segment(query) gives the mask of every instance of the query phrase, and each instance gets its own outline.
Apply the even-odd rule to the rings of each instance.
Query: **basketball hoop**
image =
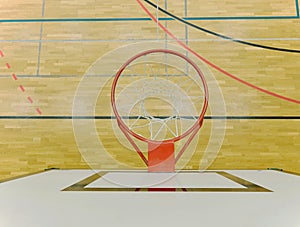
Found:
[[[203,74],[194,62],[182,54],[172,50],[162,49],[154,49],[142,52],[132,57],[126,62],[122,66],[117,72],[112,84],[111,95],[111,103],[119,128],[148,167],[148,172],[174,172],[176,163],[180,158],[191,142],[201,127],[203,123],[204,116],[208,106],[208,88]],[[148,144],[148,160],[135,142],[133,138]],[[187,137],[186,142],[175,157],[175,142]],[[176,65],[168,63],[170,59],[176,60]],[[188,72],[183,72],[183,67]]]

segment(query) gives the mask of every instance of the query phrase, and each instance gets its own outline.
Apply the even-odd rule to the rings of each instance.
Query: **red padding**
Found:
[[[174,146],[174,142],[148,142],[148,172],[174,172],[175,170],[175,163]]]

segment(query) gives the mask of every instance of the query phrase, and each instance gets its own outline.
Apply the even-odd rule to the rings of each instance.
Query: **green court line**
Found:
[[[299,1],[297,0],[295,0],[296,10],[297,19],[298,18],[300,18],[299,11]]]
[[[30,23],[49,22],[107,22],[126,21],[149,21],[152,19],[148,18],[35,18],[33,19],[1,19],[0,22],[3,23]],[[170,18],[166,18],[164,19],[160,19],[163,20],[173,20]]]
[[[248,16],[230,17],[188,17],[182,18],[188,21],[192,21],[215,20],[271,20],[288,19],[294,19],[298,18],[298,15],[293,15],[289,16]]]
[[[148,18],[38,18],[34,19],[0,19],[0,23],[34,23],[49,22],[47,23],[54,22],[124,22],[128,21],[133,22],[145,21],[149,21],[152,19]],[[227,17],[184,17],[183,19],[187,20],[188,21],[196,21],[223,20],[264,20],[285,19],[295,19],[299,18],[299,8],[297,11],[297,15],[291,16],[255,16]],[[162,17],[164,18],[159,18],[160,21],[171,21],[175,19],[171,18],[166,18]]]

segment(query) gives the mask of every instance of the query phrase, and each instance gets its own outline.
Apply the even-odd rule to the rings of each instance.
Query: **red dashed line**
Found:
[[[36,110],[41,116],[42,113],[40,109],[38,108],[36,108]]]
[[[22,92],[25,92],[25,88],[21,85],[19,87]]]
[[[30,103],[33,103],[33,101],[29,95],[27,98]]]
[[[16,74],[14,73],[11,74],[12,77],[15,81],[19,79],[18,78]],[[25,87],[22,85],[19,86],[19,87],[22,92],[25,92]],[[40,115],[42,114],[42,110],[41,112],[40,108],[36,108],[36,112]],[[33,102],[32,98],[29,95],[27,98],[30,103],[32,104]],[[8,63],[5,64],[7,69],[11,69],[11,65]],[[0,57],[2,57],[3,59],[4,55],[3,50],[2,52],[0,49]]]
[[[18,80],[17,76],[15,76],[17,75],[13,73],[12,76],[14,80]]]

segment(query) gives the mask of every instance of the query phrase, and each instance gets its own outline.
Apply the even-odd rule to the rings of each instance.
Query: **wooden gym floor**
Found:
[[[0,180],[49,168],[75,169],[88,167],[80,153],[75,140],[72,123],[72,108],[74,96],[80,80],[91,65],[101,56],[121,46],[144,41],[160,41],[177,44],[152,22],[136,1],[106,0],[99,1],[43,0],[0,0],[0,98],[1,102],[0,119]],[[225,39],[208,33],[176,21],[142,1],[150,12],[159,17],[162,24],[195,51],[219,67],[242,79],[271,92],[297,100],[292,102],[261,92],[230,78],[219,71],[210,67],[222,90],[226,106],[226,115],[227,119],[226,132],[222,147],[210,169],[255,169],[278,168],[300,173],[300,92],[300,63],[300,51],[299,8],[298,0],[254,0],[250,2],[238,1],[197,0],[159,1],[152,1],[169,12],[191,23],[219,34],[259,45],[275,47],[267,49]],[[103,143],[108,151],[118,162],[107,159],[99,160],[101,169],[128,169],[144,166],[138,156],[120,146],[111,128],[110,119],[96,119],[96,126]],[[201,152],[209,135],[209,127],[204,126],[200,131],[200,142],[195,153],[184,168],[188,169],[198,169]],[[97,116],[110,116],[110,107],[99,105],[96,111]],[[210,112],[205,121],[209,126]]]

